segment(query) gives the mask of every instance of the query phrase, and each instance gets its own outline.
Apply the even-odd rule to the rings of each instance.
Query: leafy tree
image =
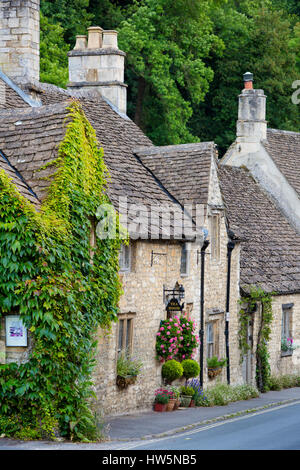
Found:
[[[236,2],[231,0],[226,4],[211,12],[214,19],[214,31],[225,44],[225,49],[221,58],[215,55],[208,63],[214,71],[214,80],[202,106],[194,107],[192,117],[189,124],[192,133],[199,135],[202,140],[215,140],[219,146],[222,154],[235,139],[236,131],[237,109],[237,98],[243,87],[242,76],[247,70],[254,74],[254,88],[262,88],[268,97],[267,106],[267,118],[270,127],[298,130],[298,109],[291,101],[293,81],[297,79],[295,64],[295,54],[289,45],[288,40],[292,33],[291,22],[278,11],[266,8],[261,8],[258,1],[256,10],[249,10],[242,1],[239,5],[239,9],[236,8]]]
[[[145,0],[139,4],[134,2],[130,16],[122,22],[119,31],[119,39],[120,47],[127,52],[127,65],[129,82],[134,82],[132,99],[134,103],[134,120],[150,137],[156,144],[174,144],[194,141],[200,139],[194,137],[187,127],[187,123],[192,114],[192,103],[197,104],[204,99],[213,76],[213,70],[203,62],[213,50],[217,53],[222,49],[222,43],[212,32],[212,23],[208,15],[209,0],[202,1],[182,0]]]
[[[62,26],[64,33],[64,39],[68,45],[73,45],[75,41],[75,36],[78,34],[86,34],[86,28],[90,26],[92,19],[92,15],[86,11],[89,5],[89,0],[55,0],[55,2],[45,0],[41,0],[41,10],[45,17],[53,24],[59,24]]]
[[[41,12],[40,61],[40,78],[41,82],[51,83],[61,87],[65,87],[68,80],[68,60],[67,58],[68,46],[65,42],[63,36],[63,28],[58,24],[52,24],[47,20]]]

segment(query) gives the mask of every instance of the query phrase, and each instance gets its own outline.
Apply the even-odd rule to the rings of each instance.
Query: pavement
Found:
[[[300,387],[274,391],[262,394],[257,398],[231,403],[225,406],[186,408],[180,409],[173,412],[163,412],[145,411],[124,415],[105,418],[104,426],[107,438],[104,442],[94,443],[73,443],[65,441],[59,442],[34,441],[26,442],[13,439],[0,438],[0,450],[37,450],[41,449],[64,450],[104,450],[124,448],[126,442],[130,443],[142,440],[150,439],[167,436],[197,427],[238,416],[289,403],[295,402],[300,400]]]

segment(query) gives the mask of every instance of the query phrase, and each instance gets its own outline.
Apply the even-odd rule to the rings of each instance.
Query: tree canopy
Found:
[[[127,53],[125,80],[128,85],[128,114],[157,145],[174,144],[207,140],[215,140],[223,153],[235,137],[235,125],[237,117],[237,98],[242,88],[242,74],[250,70],[254,75],[254,87],[263,89],[268,97],[267,106],[267,118],[269,126],[289,130],[299,130],[299,109],[291,100],[293,82],[300,78],[300,10],[298,1],[294,0],[175,0],[71,0],[59,0],[52,2],[41,0],[42,17],[41,28],[41,79],[62,86],[67,84],[67,67],[66,50],[73,48],[76,34],[83,34],[89,25],[98,25],[106,29],[117,29],[119,33],[119,47]]]

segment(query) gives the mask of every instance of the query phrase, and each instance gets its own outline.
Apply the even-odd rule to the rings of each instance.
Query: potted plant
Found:
[[[165,379],[166,383],[170,384],[175,380],[183,376],[183,368],[180,362],[177,361],[173,359],[167,361],[162,365],[162,369],[161,374],[162,372],[162,377]]]
[[[216,356],[214,356],[212,357],[207,359],[208,373],[209,378],[211,378],[211,379],[217,376],[222,372],[222,368],[226,365],[227,361],[227,359],[225,358],[221,358],[221,359]]]
[[[161,412],[166,411],[166,407],[170,399],[170,391],[164,388],[160,388],[155,391],[155,398],[154,407],[154,411]]]
[[[170,394],[170,398],[169,402],[167,406],[167,409],[170,408],[170,410],[177,410],[180,404],[180,391],[178,387],[174,386],[168,386],[167,389],[169,390]]]
[[[124,389],[128,387],[128,385],[135,383],[136,379],[142,368],[142,362],[138,360],[133,359],[127,351],[121,351],[118,357],[117,362],[117,373],[116,384],[120,389]]]
[[[181,394],[180,396],[181,406],[185,407],[189,407],[190,404],[193,396],[194,395],[194,391],[192,387],[188,386],[182,386],[180,389]]]
[[[293,345],[293,339],[284,337],[281,341],[281,350],[282,356],[287,355],[292,355],[294,349],[295,351],[296,347],[296,346]]]
[[[192,398],[191,402],[189,406],[191,407],[195,407],[199,396],[202,394],[202,390],[199,379],[193,378],[193,379],[188,381],[187,384],[188,386],[192,388],[194,392]]]
[[[196,377],[199,375],[200,371],[200,367],[197,361],[196,361],[192,359],[184,359],[181,364],[183,369],[183,375],[186,379],[186,381],[191,378]]]

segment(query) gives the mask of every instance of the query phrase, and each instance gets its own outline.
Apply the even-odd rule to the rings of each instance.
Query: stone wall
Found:
[[[39,0],[3,0],[0,5],[0,68],[10,78],[19,82],[25,82],[39,79],[39,25],[40,19],[39,4]]]
[[[177,282],[184,285],[185,293],[185,306],[191,313],[191,317],[196,321],[198,335],[200,323],[200,245],[191,242],[189,275],[180,277],[181,243],[166,241],[162,242],[133,241],[133,261],[131,273],[121,274],[124,292],[120,302],[120,313],[134,313],[133,354],[142,360],[144,365],[143,370],[136,383],[123,390],[119,390],[116,383],[117,339],[118,324],[114,324],[110,333],[99,331],[99,341],[97,355],[97,364],[94,375],[95,390],[97,397],[97,407],[106,414],[121,414],[136,410],[148,409],[152,406],[155,389],[162,385],[161,367],[155,358],[155,344],[156,336],[161,320],[166,318],[166,312],[163,300],[163,286],[170,290]],[[227,236],[224,217],[222,213],[220,228],[220,259],[217,263],[212,261],[209,246],[206,255],[205,284],[205,321],[219,320],[219,355],[225,358],[224,317],[226,301],[227,261]],[[242,381],[237,338],[237,313],[239,258],[239,246],[233,250],[232,260],[230,316],[230,330],[231,366],[232,382],[236,383]],[[204,387],[214,384],[216,379],[210,380],[207,375],[206,358],[206,326],[204,327]],[[224,370],[218,380],[226,381],[226,370]],[[153,266],[151,266],[152,251],[156,253],[153,257]],[[195,358],[199,362],[199,350]]]

